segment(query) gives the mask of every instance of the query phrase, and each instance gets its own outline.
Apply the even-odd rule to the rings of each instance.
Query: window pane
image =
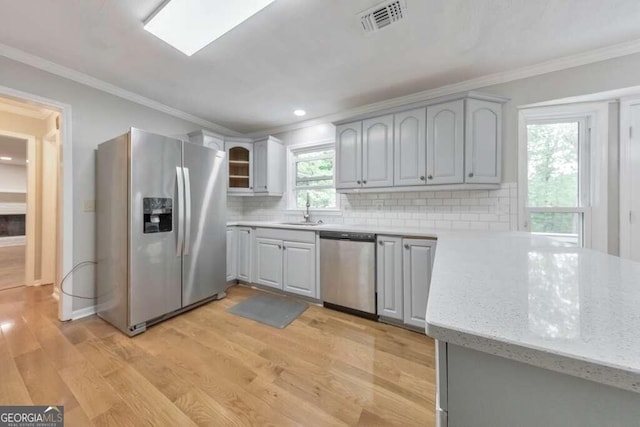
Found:
[[[528,204],[532,207],[575,207],[579,205],[578,171],[579,167],[579,122],[569,123],[533,124],[527,125],[528,173]]]
[[[563,241],[577,246],[581,245],[582,213],[536,212],[530,213],[531,223],[531,233],[546,234],[558,238]]]
[[[296,179],[304,178],[319,177],[333,177],[333,159],[318,159],[320,160],[297,161],[296,166]]]
[[[331,149],[327,149],[329,150],[315,151],[306,152],[298,153],[296,156],[297,159],[302,160],[316,158],[322,156],[333,156],[335,150]]]
[[[299,181],[296,183],[297,187],[304,187],[325,186],[332,186],[333,184],[333,179],[319,179],[315,180]]]
[[[321,190],[298,190],[296,196],[296,207],[302,209],[306,209],[307,197],[308,193],[311,208],[322,209],[336,208],[336,189],[323,189]]]

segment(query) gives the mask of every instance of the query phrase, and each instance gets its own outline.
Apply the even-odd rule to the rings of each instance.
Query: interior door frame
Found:
[[[12,88],[0,85],[0,95],[6,97],[39,105],[56,111],[61,114],[60,133],[60,139],[62,147],[58,176],[62,178],[62,190],[61,195],[62,203],[58,204],[58,228],[61,232],[63,238],[58,240],[56,251],[58,255],[57,266],[57,272],[70,272],[73,267],[73,181],[72,146],[72,109],[71,105]],[[57,283],[54,287],[53,295],[58,301],[58,318],[62,321],[73,319],[73,311],[72,307],[73,297],[67,294],[73,294],[73,276],[69,275],[65,283],[65,293],[61,292]]]

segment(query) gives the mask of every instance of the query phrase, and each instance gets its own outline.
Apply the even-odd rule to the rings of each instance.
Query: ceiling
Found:
[[[0,135],[0,157],[11,157],[12,161],[0,160],[0,164],[10,164],[23,166],[26,164],[27,154],[27,147],[26,140]]]
[[[409,17],[381,31],[366,36],[360,29],[356,14],[380,2],[376,0],[278,0],[193,56],[187,57],[143,30],[142,23],[164,0],[111,1],[107,0],[0,0],[0,42],[92,76],[167,105],[243,133],[254,132],[327,115],[379,101],[631,40],[640,38],[640,3],[636,0],[608,0],[605,8],[603,0],[406,0]],[[291,113],[299,107],[308,111],[307,117],[297,118]]]

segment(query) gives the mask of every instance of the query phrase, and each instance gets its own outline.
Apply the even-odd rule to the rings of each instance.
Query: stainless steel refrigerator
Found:
[[[132,128],[127,134],[98,145],[96,184],[97,272],[97,311],[99,316],[131,336],[145,331],[146,327],[210,300],[223,297],[226,286],[226,163],[224,152]]]

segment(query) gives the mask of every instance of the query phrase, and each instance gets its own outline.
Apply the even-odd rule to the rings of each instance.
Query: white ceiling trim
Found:
[[[230,135],[241,135],[237,132],[207,120],[190,114],[145,97],[83,73],[31,54],[4,44],[0,43],[0,55],[13,60],[88,86],[127,100],[167,114],[199,125],[214,131]]]
[[[399,107],[406,104],[425,101],[434,98],[477,89],[527,78],[584,65],[633,54],[640,52],[640,38],[630,41],[600,48],[508,71],[491,74],[436,88],[359,107],[304,121],[251,133],[244,135],[250,137],[258,137],[280,133],[331,122],[335,122],[353,117],[372,113],[377,111]]]

